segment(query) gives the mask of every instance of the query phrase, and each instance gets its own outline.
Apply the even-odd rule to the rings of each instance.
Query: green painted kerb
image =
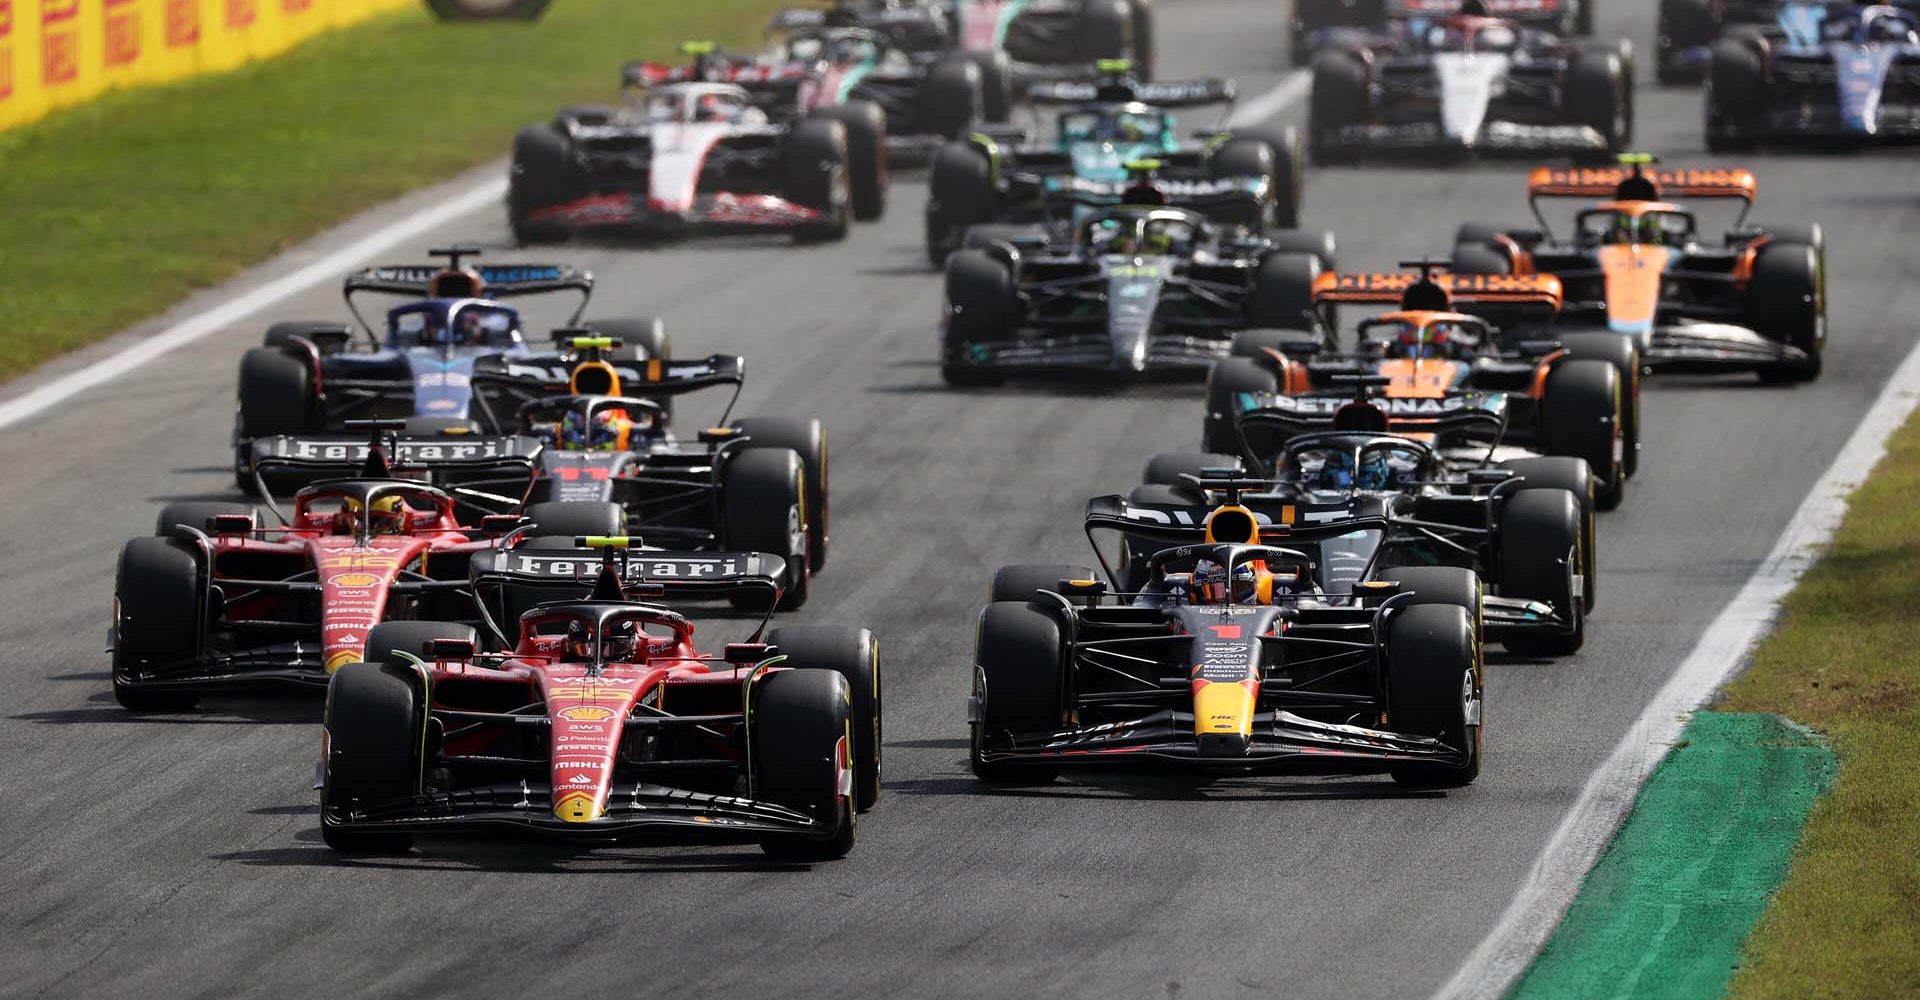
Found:
[[[1511,997],[1515,1000],[1554,998],[1661,1000],[1716,1000],[1723,997],[1747,936],[1787,874],[1793,851],[1814,800],[1831,786],[1838,766],[1831,750],[1820,737],[1773,714],[1699,712],[1649,780],[1622,829],[1585,882],[1563,922]]]

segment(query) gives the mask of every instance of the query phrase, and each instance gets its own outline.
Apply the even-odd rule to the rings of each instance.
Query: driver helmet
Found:
[[[1355,480],[1358,489],[1365,491],[1383,491],[1389,489],[1392,481],[1392,470],[1384,452],[1377,449],[1362,454]]]
[[[632,662],[638,648],[639,630],[633,621],[627,620],[610,623],[600,642],[600,662]],[[568,658],[575,662],[593,662],[594,646],[590,628],[584,622],[574,621],[568,624],[565,645]]]
[[[717,94],[704,94],[699,97],[696,103],[694,114],[694,122],[713,122],[722,120],[725,116],[724,105]]]
[[[1319,469],[1308,472],[1305,485],[1309,491],[1344,491],[1352,489],[1355,481],[1352,455],[1344,450],[1328,451]]]
[[[1122,116],[1115,121],[1112,131],[1114,141],[1125,143],[1138,143],[1144,141],[1145,133],[1139,123],[1130,116]]]
[[[1193,604],[1271,604],[1274,593],[1273,577],[1261,560],[1244,560],[1236,563],[1230,574],[1225,566],[1210,560],[1198,560],[1193,574],[1192,598]]]
[[[1395,357],[1412,360],[1451,358],[1455,355],[1457,346],[1447,332],[1430,325],[1423,326],[1410,324],[1399,332],[1389,352]]]
[[[387,496],[374,501],[369,510],[363,512],[361,501],[347,497],[335,522],[336,532],[349,535],[355,531],[363,514],[367,517],[370,534],[404,534],[408,528],[408,510],[403,498],[399,496]]]
[[[571,450],[598,451],[616,451],[629,450],[634,441],[636,424],[626,411],[616,408],[607,408],[594,413],[590,419],[578,413],[568,413],[561,422],[560,437],[563,448]]]
[[[1626,212],[1616,212],[1610,228],[1608,242],[1617,243],[1659,244],[1663,242],[1664,227],[1656,212],[1638,215]]]
[[[1137,251],[1146,255],[1165,255],[1172,253],[1173,239],[1164,226],[1153,226],[1149,225]]]

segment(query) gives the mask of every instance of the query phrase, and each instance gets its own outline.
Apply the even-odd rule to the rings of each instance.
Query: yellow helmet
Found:
[[[373,501],[368,519],[370,534],[404,534],[408,527],[408,508],[403,497],[393,495]],[[357,525],[362,513],[362,502],[353,498],[347,498],[343,501],[342,516],[336,524],[345,532],[351,532]]]

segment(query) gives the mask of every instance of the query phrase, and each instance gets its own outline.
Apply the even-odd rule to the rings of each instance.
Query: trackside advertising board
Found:
[[[111,88],[144,85],[230,69],[253,60],[271,58],[315,34],[361,21],[380,13],[411,5],[413,0],[0,0],[0,130],[33,121],[55,109],[86,101]]]

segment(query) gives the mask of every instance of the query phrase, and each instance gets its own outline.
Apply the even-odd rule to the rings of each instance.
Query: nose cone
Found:
[[[1504,87],[1508,59],[1505,55],[1487,54],[1443,53],[1433,57],[1441,93],[1441,119],[1445,135],[1471,145],[1484,125],[1490,102]]]

